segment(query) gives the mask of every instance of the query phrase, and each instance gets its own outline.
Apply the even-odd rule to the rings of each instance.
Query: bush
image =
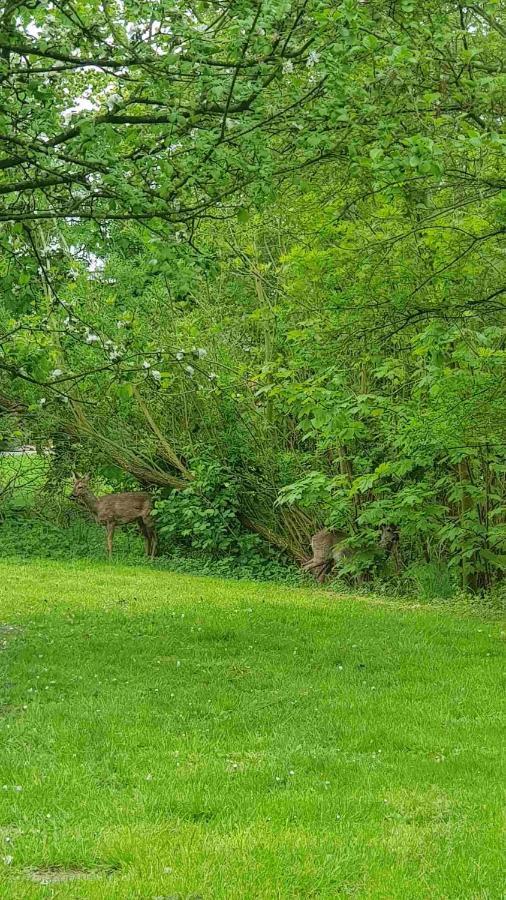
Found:
[[[432,563],[412,564],[405,572],[405,577],[411,589],[419,596],[421,600],[444,599],[449,599],[455,595],[457,591],[457,587],[448,568],[442,564]]]
[[[213,557],[238,557],[249,563],[265,558],[265,546],[257,536],[245,531],[241,526],[237,516],[240,510],[239,481],[217,462],[201,459],[191,466],[196,478],[183,490],[172,490],[156,502],[155,515],[159,534],[165,544],[203,553]]]

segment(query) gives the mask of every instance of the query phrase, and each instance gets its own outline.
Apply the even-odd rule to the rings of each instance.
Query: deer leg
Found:
[[[319,584],[323,584],[325,582],[327,571],[326,573],[327,566],[325,565],[320,565],[316,571],[315,569],[315,577]]]
[[[151,530],[151,559],[155,559],[154,558],[156,554],[157,546],[157,536],[155,528],[152,525]]]
[[[150,515],[149,515],[144,518],[143,523],[148,537],[148,541],[147,552],[151,559],[153,559],[155,555],[157,546],[157,539],[156,530],[154,525],[153,520]]]
[[[326,575],[329,570],[329,564],[327,561],[321,562],[316,562],[313,560],[311,560],[302,567],[304,571],[310,572],[316,579],[320,583],[324,583]]]
[[[322,565],[319,572],[317,579],[322,585],[325,581],[327,576],[332,572],[333,566],[333,560],[326,560]]]
[[[140,533],[144,536],[145,552],[148,557],[150,553],[150,544],[151,544],[149,531],[147,526],[141,517],[138,521],[138,525]]]
[[[397,576],[402,572],[403,565],[398,541],[395,541],[392,550],[392,555]]]
[[[114,534],[115,526],[112,522],[108,522],[106,528],[106,538],[107,548],[109,559],[113,558],[112,557],[113,539]]]

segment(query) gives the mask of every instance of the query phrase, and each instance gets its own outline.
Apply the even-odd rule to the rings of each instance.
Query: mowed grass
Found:
[[[504,658],[501,622],[460,609],[417,607],[285,587],[193,577],[110,564],[0,561],[0,897],[5,898],[204,898],[423,898],[504,898],[504,846],[501,831]]]

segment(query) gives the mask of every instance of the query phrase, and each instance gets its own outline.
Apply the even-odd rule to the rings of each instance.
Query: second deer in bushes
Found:
[[[89,484],[89,475],[79,477],[75,477],[73,488],[70,498],[81,502],[88,508],[96,522],[106,527],[106,540],[109,559],[112,555],[113,538],[116,527],[125,524],[136,523],[145,541],[146,554],[152,559],[155,555],[157,543],[156,533],[151,513],[153,505],[151,496],[146,492],[127,492],[96,496],[91,490]]]
[[[311,545],[314,556],[303,565],[303,570],[312,573],[319,583],[323,583],[336,563],[345,562],[347,558],[353,557],[356,551],[342,543],[348,538],[346,532],[323,529],[312,536]],[[401,565],[399,550],[399,534],[397,528],[391,525],[385,525],[381,527],[378,546],[393,558],[397,572],[399,572]]]

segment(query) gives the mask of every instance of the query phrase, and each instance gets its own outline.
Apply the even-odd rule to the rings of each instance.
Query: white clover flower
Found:
[[[109,359],[114,362],[115,361],[121,358],[121,353],[115,348],[110,351],[109,355]]]
[[[51,375],[53,378],[57,378],[63,374],[62,370],[59,368],[57,368],[52,371]]]
[[[149,361],[145,360],[144,360],[142,364],[142,367],[146,370],[150,369],[151,368],[151,364]]]
[[[185,355],[185,351],[184,350],[180,350],[176,352],[176,359],[180,361],[181,360],[183,359]]]
[[[45,397],[41,397],[43,398],[40,398],[39,403],[40,406],[44,406],[47,402],[47,400]]]
[[[2,858],[2,859],[5,865],[9,865],[12,864],[13,860],[13,856],[11,855],[7,855],[3,857]]]
[[[312,50],[308,55],[307,62],[306,64],[308,68],[314,67],[318,62],[320,58],[318,53],[314,50]]]
[[[209,380],[216,380],[218,376],[217,375],[213,370],[212,372],[210,372],[208,376],[209,378]]]
[[[196,350],[196,354],[199,359],[205,358],[207,354],[207,350],[204,348],[197,348]]]
[[[283,61],[282,68],[283,74],[289,74],[293,73],[294,69],[294,65],[292,61],[288,59]]]
[[[96,343],[100,341],[100,339],[98,335],[92,332],[87,332],[85,337],[86,343],[91,344]]]
[[[160,370],[152,369],[150,375],[151,373],[151,377],[156,381],[154,382],[160,383],[161,381],[161,374]]]
[[[193,376],[195,372],[194,368],[190,365],[186,365],[188,366],[185,366],[185,370],[190,376],[191,377]]]

